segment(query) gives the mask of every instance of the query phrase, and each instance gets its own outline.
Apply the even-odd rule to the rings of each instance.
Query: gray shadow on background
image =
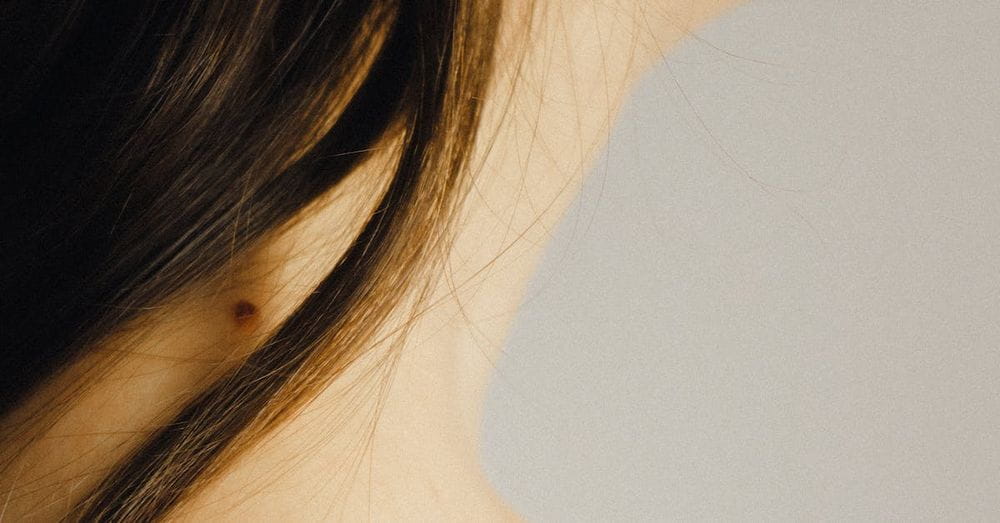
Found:
[[[518,511],[533,521],[643,521],[685,519],[1000,519],[1000,57],[1000,2],[800,1],[752,1],[699,32],[705,42],[689,39],[643,82],[624,108],[605,152],[554,238],[512,331],[488,398],[481,454],[490,480]]]

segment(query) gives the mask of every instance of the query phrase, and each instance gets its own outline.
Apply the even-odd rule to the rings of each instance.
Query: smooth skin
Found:
[[[391,353],[385,343],[320,394],[309,406],[178,508],[170,518],[185,521],[399,521],[519,521],[519,517],[495,492],[483,475],[478,458],[479,432],[485,391],[528,280],[552,230],[575,194],[594,154],[604,141],[619,105],[636,79],[684,36],[735,4],[734,0],[519,0],[507,3],[495,86],[485,101],[486,111],[473,163],[477,172],[446,261],[404,344]],[[113,464],[227,363],[232,362],[294,308],[336,260],[374,202],[370,182],[385,170],[385,157],[377,155],[289,229],[241,262],[222,287],[194,289],[97,351],[96,355],[129,352],[91,387],[71,398],[66,411],[0,480],[4,521],[47,521],[56,519]],[[27,415],[62,387],[82,381],[86,360],[47,387],[21,414]],[[402,311],[389,321],[389,330],[403,326],[411,315]]]

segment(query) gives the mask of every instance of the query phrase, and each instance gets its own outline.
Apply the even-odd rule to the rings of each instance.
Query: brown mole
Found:
[[[246,300],[240,300],[234,304],[232,310],[233,316],[236,323],[240,328],[250,328],[254,322],[258,312],[257,306]]]

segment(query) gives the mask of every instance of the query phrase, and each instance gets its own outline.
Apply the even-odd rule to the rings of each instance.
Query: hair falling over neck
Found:
[[[15,463],[20,441],[52,417],[22,412],[35,393],[112,336],[142,321],[145,314],[197,284],[213,280],[237,256],[259,245],[340,183],[374,152],[391,144],[393,154],[388,182],[370,181],[377,203],[335,266],[293,311],[261,336],[252,349],[176,410],[173,417],[69,504],[64,520],[144,521],[161,518],[359,357],[390,311],[408,296],[419,293],[420,274],[433,266],[467,184],[469,159],[480,116],[479,102],[489,87],[500,15],[500,0],[189,1],[79,2],[14,2],[4,5],[0,67],[4,74],[0,139],[3,247],[0,413],[4,415],[0,471]],[[266,312],[261,302],[241,297],[230,304],[229,318],[239,329],[256,330]],[[46,400],[55,413],[59,396]]]

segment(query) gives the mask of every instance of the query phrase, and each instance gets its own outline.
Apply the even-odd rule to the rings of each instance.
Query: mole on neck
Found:
[[[252,328],[255,323],[258,316],[258,309],[256,305],[246,300],[241,299],[235,303],[232,309],[233,317],[238,327],[242,329],[247,329]]]

